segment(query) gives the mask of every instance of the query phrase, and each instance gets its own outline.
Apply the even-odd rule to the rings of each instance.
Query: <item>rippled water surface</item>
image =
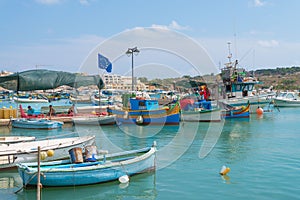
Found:
[[[19,129],[10,129],[2,126],[0,130],[1,135],[33,135],[40,138],[60,136],[65,137],[71,135],[96,135],[97,146],[102,149],[107,149],[111,152],[122,150],[136,149],[151,145],[155,140],[158,146],[157,161],[157,172],[144,174],[131,177],[128,185],[121,185],[116,181],[108,183],[77,187],[47,188],[42,188],[42,199],[231,199],[299,199],[300,193],[299,187],[300,173],[300,133],[299,129],[300,121],[300,108],[287,108],[271,113],[266,113],[262,116],[252,115],[250,119],[242,119],[228,120],[224,123],[184,123],[179,126],[160,127],[162,126],[145,127],[120,125],[100,127],[86,126],[66,126],[60,130],[45,131],[39,130],[26,131]],[[0,172],[0,193],[1,199],[36,199],[36,189],[24,190],[14,194],[23,185],[15,170]],[[220,176],[219,172],[223,164],[232,169],[226,176]]]

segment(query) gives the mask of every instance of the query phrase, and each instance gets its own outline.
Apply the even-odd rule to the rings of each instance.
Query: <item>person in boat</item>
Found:
[[[75,106],[74,104],[69,108],[68,112],[69,116],[70,114],[74,115],[76,113]]]
[[[49,109],[48,116],[51,116],[49,117],[54,116],[56,115],[56,114],[55,110],[52,105],[49,105]]]
[[[27,115],[29,116],[33,116],[35,111],[31,106],[28,106]]]

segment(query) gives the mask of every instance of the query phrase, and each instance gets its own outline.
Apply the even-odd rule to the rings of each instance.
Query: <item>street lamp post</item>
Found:
[[[134,64],[133,55],[138,55],[139,51],[140,52],[137,48],[138,47],[133,47],[135,48],[128,48],[128,51],[127,49],[126,53],[129,57],[130,55],[132,59],[132,93],[134,90],[134,71],[133,67],[134,69]]]

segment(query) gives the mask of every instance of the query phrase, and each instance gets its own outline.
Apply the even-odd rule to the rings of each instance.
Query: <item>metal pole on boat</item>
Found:
[[[41,191],[40,193],[41,188],[40,177],[40,166],[41,150],[39,145],[38,148],[38,164],[37,179],[37,200],[40,200],[40,195]]]

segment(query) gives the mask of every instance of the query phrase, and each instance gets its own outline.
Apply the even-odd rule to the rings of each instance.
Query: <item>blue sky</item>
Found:
[[[170,39],[172,34],[181,35],[184,39],[167,40],[163,39],[166,35],[157,35],[156,42],[141,43],[137,41],[136,43],[142,50],[139,55],[135,57],[135,65],[137,69],[141,66],[145,68],[143,76],[153,69],[160,69],[165,66],[165,72],[172,68],[175,75],[195,74],[195,70],[189,70],[190,65],[209,66],[205,63],[189,61],[188,55],[198,54],[198,50],[190,49],[189,53],[175,52],[171,43],[180,43],[185,46],[186,38],[192,40],[205,50],[217,71],[227,61],[228,49],[227,42],[231,41],[231,49],[234,59],[238,59],[240,64],[248,70],[286,66],[298,66],[300,62],[300,35],[298,19],[300,19],[300,1],[294,0],[285,1],[277,0],[166,0],[139,1],[135,0],[112,0],[108,1],[98,0],[0,0],[0,18],[1,22],[0,41],[0,70],[19,71],[38,68],[69,71],[73,72],[86,70],[84,66],[89,65],[89,67],[97,69],[96,60],[86,64],[94,50],[107,56],[113,63],[113,73],[124,74],[130,74],[131,61],[128,57],[122,55],[130,45],[135,45],[134,39],[142,41],[150,40],[145,29],[153,28],[159,32],[163,30],[169,30]],[[151,43],[157,50],[162,46],[167,47],[169,51],[184,59],[178,60],[170,55],[163,58],[151,60],[151,57],[160,58],[159,54],[145,51]],[[121,39],[125,40],[122,45],[112,45]],[[151,75],[159,77],[163,72]],[[109,45],[103,45],[106,41],[110,41]],[[126,32],[128,38],[121,36]],[[170,59],[170,61],[159,62],[165,59]],[[118,52],[110,53],[117,48]],[[211,72],[208,69],[201,73]],[[132,41],[126,45],[127,39]]]

